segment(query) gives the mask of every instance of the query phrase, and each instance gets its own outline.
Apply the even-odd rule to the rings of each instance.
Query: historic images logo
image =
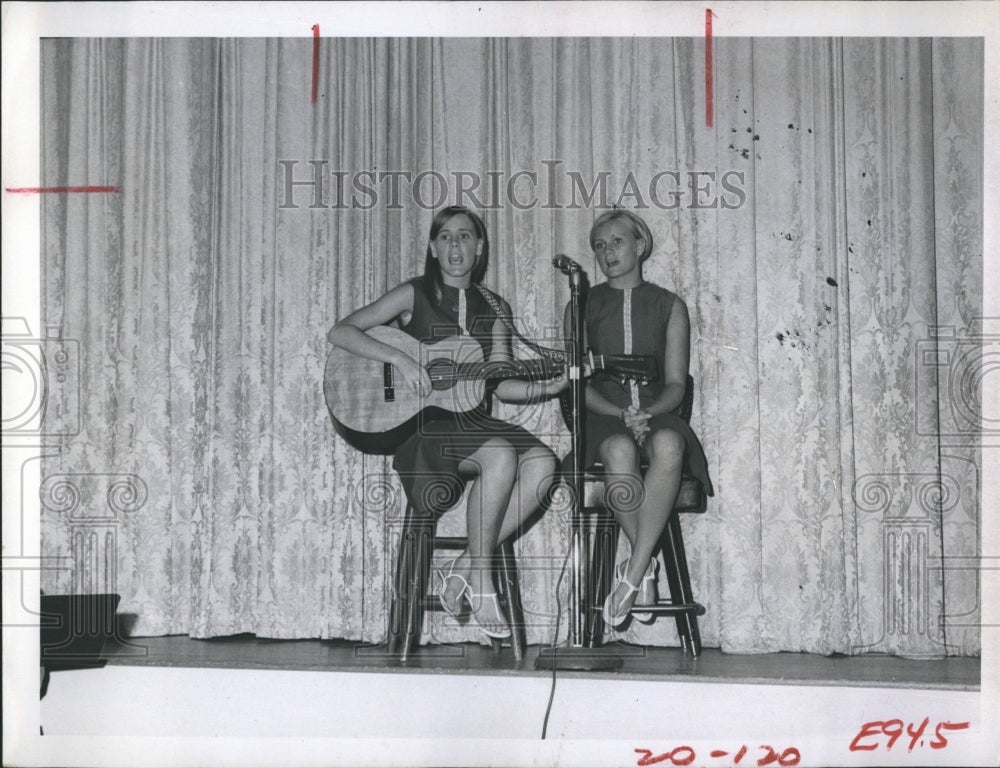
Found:
[[[974,318],[969,328],[958,328],[948,325],[929,327],[927,338],[917,341],[915,380],[916,427],[918,435],[934,436],[945,444],[996,446],[1000,437],[1000,416],[995,403],[981,396],[988,387],[987,377],[1000,373],[1000,318]]]
[[[453,171],[447,174],[434,170],[345,170],[331,168],[329,159],[315,159],[307,161],[278,160],[279,209],[325,209],[340,210],[351,209],[366,210],[381,206],[388,210],[399,210],[411,204],[426,210],[436,210],[449,203],[469,206],[483,211],[510,207],[520,210],[539,209],[550,210],[622,207],[633,209],[738,209],[747,201],[743,171],[687,170],[660,170],[648,175],[602,171],[587,174],[566,168],[561,160],[542,160],[543,169],[508,171]]]
[[[49,327],[44,337],[35,337],[23,317],[3,317],[0,338],[2,349],[2,366],[5,383],[3,404],[2,429],[5,436],[18,435],[32,435],[40,437],[64,437],[78,434],[80,429],[80,400],[79,341],[63,338],[58,327]]]

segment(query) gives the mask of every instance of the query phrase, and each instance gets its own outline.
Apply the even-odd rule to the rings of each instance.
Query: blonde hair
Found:
[[[594,246],[595,234],[598,228],[608,222],[621,219],[627,221],[634,237],[643,239],[645,246],[640,256],[640,262],[646,261],[653,249],[653,238],[649,227],[641,217],[629,210],[617,208],[606,212],[596,219],[590,231],[589,240],[592,250]]]

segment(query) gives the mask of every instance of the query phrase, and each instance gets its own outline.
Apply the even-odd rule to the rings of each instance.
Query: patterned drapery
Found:
[[[979,653],[976,571],[950,566],[977,557],[980,520],[975,366],[982,290],[983,49],[976,39],[717,39],[712,128],[707,127],[701,39],[323,39],[315,104],[311,39],[63,39],[42,41],[42,183],[117,185],[116,194],[46,196],[43,209],[43,321],[79,345],[79,404],[51,402],[48,430],[65,435],[43,471],[43,556],[70,556],[71,567],[42,574],[47,592],[114,588],[141,635],[382,638],[404,499],[384,458],[359,454],[335,436],[321,395],[326,330],[335,320],[421,270],[432,209],[457,200],[483,210],[494,248],[486,282],[510,301],[525,332],[554,345],[568,291],[549,259],[566,252],[599,278],[586,238],[597,209],[617,204],[642,213],[657,242],[645,276],[685,297],[692,317],[691,371],[697,383],[693,426],[704,442],[717,491],[705,515],[682,520],[705,643],[729,651],[889,652],[917,656]],[[558,575],[568,546],[566,511],[556,507],[517,540],[531,644],[552,640]],[[562,454],[569,443],[554,403],[500,411],[527,424]],[[672,621],[626,631],[632,641],[676,644]],[[432,616],[427,639],[446,642],[474,637]],[[442,530],[461,531],[462,513],[445,515]]]

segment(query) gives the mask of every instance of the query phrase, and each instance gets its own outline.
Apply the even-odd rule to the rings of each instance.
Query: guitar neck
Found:
[[[654,381],[659,378],[655,358],[647,355],[615,354],[589,354],[584,361],[593,372],[602,371],[606,372],[613,376],[638,379],[645,381]]]
[[[490,361],[459,364],[444,374],[449,380],[499,380],[508,379],[533,380],[550,379],[563,373],[565,364],[561,361],[548,359],[532,359],[515,361]],[[597,354],[587,356],[584,361],[585,365],[593,371],[607,371],[614,375],[633,376],[654,381],[657,377],[654,358],[645,356]]]
[[[563,365],[558,362],[542,359],[532,359],[517,361],[490,361],[461,364],[456,368],[454,378],[464,380],[499,380],[508,379],[535,380],[552,378],[559,375],[563,369]]]

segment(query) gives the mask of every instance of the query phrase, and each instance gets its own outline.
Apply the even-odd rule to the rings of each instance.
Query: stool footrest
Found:
[[[465,537],[448,537],[436,536],[434,539],[434,547],[437,549],[454,549],[463,550],[467,548],[468,544],[468,539]]]
[[[706,611],[705,607],[698,603],[686,603],[676,604],[666,601],[661,601],[651,605],[633,606],[632,612],[647,613],[663,616],[679,615],[687,613],[691,613],[697,616],[705,615]],[[592,605],[589,611],[596,612],[603,612],[603,606]]]
[[[667,602],[660,602],[649,606],[636,606],[632,609],[637,612],[647,612],[656,615],[675,615],[687,613],[691,613],[697,616],[701,616],[705,614],[706,610],[704,606],[698,603],[689,603],[675,604]]]
[[[431,611],[436,611],[443,612],[444,610],[440,602],[439,598],[427,595],[421,600],[421,604],[424,610]]]

